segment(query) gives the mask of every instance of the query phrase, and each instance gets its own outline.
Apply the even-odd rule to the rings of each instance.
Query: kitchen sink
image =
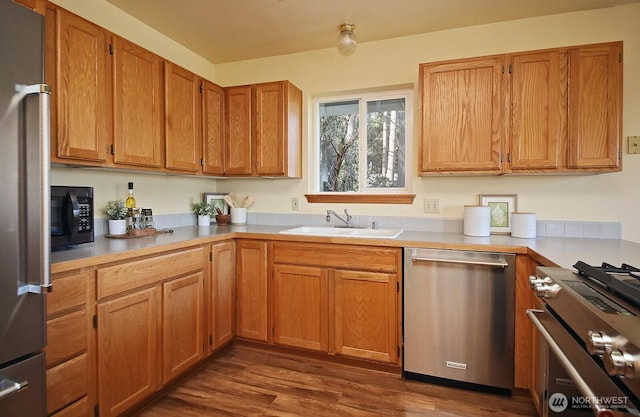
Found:
[[[383,239],[395,239],[402,233],[402,229],[397,229],[381,228],[377,229],[363,228],[337,227],[307,226],[302,226],[280,231],[281,235],[282,234],[336,237],[372,238]]]

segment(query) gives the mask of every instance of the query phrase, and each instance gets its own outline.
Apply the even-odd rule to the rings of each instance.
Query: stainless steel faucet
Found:
[[[352,216],[349,214],[347,209],[344,210],[344,211],[346,218],[343,217],[338,214],[333,210],[327,210],[326,221],[326,222],[330,222],[331,220],[331,215],[335,216],[337,218],[346,224],[347,227],[353,227],[353,226],[352,222],[351,224]]]

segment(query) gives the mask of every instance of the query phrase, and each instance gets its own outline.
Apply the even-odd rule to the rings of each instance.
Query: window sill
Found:
[[[341,194],[321,193],[319,194],[305,194],[308,203],[344,203],[367,204],[412,204],[416,194],[363,194],[347,193]]]

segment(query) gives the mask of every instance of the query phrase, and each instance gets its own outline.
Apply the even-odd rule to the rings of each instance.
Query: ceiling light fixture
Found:
[[[355,29],[355,25],[350,23],[344,23],[339,26],[340,33],[337,39],[337,48],[341,55],[347,56],[354,53],[357,45],[357,39],[353,31]]]

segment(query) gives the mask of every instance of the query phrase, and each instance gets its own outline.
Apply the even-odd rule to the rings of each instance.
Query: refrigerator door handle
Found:
[[[28,381],[21,381],[19,382],[8,379],[0,379],[0,399],[6,397],[19,391],[25,388],[29,385]]]
[[[52,288],[50,274],[51,231],[49,210],[50,198],[50,97],[51,93],[50,88],[47,84],[33,84],[35,85],[17,86],[23,95],[35,94],[39,94],[39,126],[40,148],[40,174],[41,196],[42,205],[40,209],[41,234],[40,239],[41,262],[40,285],[25,285],[26,292],[41,294],[50,292]]]

